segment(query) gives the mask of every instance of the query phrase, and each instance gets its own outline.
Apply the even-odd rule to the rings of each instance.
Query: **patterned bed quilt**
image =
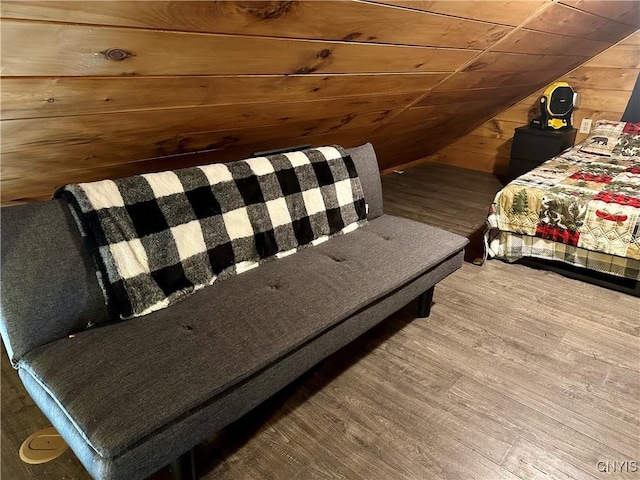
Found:
[[[640,140],[637,134],[639,124],[626,124],[625,130],[629,133],[623,133],[624,122],[600,122],[595,126],[601,130],[595,132],[583,144],[575,146],[511,182],[496,195],[488,215],[486,239],[489,257],[497,256],[512,261],[519,255],[504,250],[523,249],[523,242],[519,240],[510,242],[520,244],[508,246],[506,239],[509,235],[502,235],[500,248],[496,248],[495,242],[502,232],[512,232],[517,239],[526,238],[530,245],[537,240],[540,248],[558,250],[558,257],[566,255],[567,247],[556,248],[557,243],[576,248],[571,251],[586,250],[630,259],[635,266],[640,259]],[[615,134],[625,148],[611,149],[608,155],[588,153],[586,147],[592,142],[596,148],[602,148],[604,140],[612,125],[619,129]],[[555,259],[553,253],[539,256]],[[567,258],[557,258],[563,262]]]

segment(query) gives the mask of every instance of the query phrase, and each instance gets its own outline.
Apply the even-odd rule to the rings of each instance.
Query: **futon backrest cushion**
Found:
[[[368,206],[367,219],[371,220],[383,215],[383,199],[380,173],[376,155],[373,147],[371,143],[367,143],[360,146],[346,149],[346,151],[352,159],[354,163],[359,176],[367,205]]]
[[[15,363],[31,349],[84,329],[89,325],[107,321],[113,317],[108,310],[96,276],[96,266],[85,245],[66,203],[59,200],[2,208],[0,233],[2,265],[0,280],[1,297],[0,310],[0,331],[10,359]]]

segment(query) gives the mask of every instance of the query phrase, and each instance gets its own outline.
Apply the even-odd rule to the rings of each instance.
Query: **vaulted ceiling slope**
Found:
[[[640,2],[584,0],[481,1],[243,1],[233,2],[103,1],[1,1],[2,66],[1,102],[1,199],[3,204],[46,199],[58,185],[241,158],[255,151],[304,144],[341,144],[348,147],[371,140],[379,153],[381,169],[386,170],[430,155],[482,122],[637,30],[640,23]],[[205,150],[207,155],[172,155]]]

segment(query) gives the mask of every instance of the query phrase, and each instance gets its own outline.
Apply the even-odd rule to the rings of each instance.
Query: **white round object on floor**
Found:
[[[48,462],[58,457],[68,449],[68,445],[57,432],[54,427],[47,427],[29,436],[22,444],[19,450],[19,455],[22,461],[28,464],[40,464]]]

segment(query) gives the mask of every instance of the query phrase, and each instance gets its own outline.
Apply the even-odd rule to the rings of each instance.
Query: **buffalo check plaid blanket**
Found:
[[[340,146],[332,146],[255,158],[224,164],[216,164],[89,183],[66,185],[55,192],[54,197],[68,200],[83,233],[94,247],[98,263],[106,275],[109,297],[115,297],[121,318],[137,317],[165,307],[217,280],[249,270],[268,260],[289,255],[304,247],[321,243],[333,236],[350,232],[366,223],[366,208],[362,188],[353,161]]]

